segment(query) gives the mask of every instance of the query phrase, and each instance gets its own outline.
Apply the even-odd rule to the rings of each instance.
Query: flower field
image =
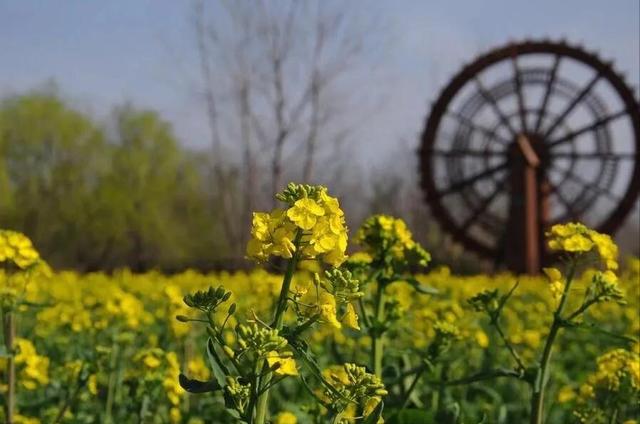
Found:
[[[355,233],[351,257],[345,255],[347,236],[338,202],[323,191],[301,190],[291,186],[279,196],[286,209],[255,215],[248,254],[262,264],[276,256],[269,269],[282,266],[282,272],[268,272],[259,267],[250,272],[203,274],[192,271],[175,274],[117,272],[82,274],[49,270],[25,237],[9,231],[0,232],[0,259],[5,265],[0,281],[5,344],[0,365],[5,422],[26,423],[196,423],[272,422],[278,424],[335,422],[440,423],[634,423],[640,412],[640,259],[629,259],[617,266],[615,246],[609,238],[578,225],[557,227],[549,235],[551,248],[561,252],[558,268],[547,268],[544,276],[485,275],[461,276],[446,268],[430,268],[428,253],[415,243],[401,220],[383,216],[372,217]]]

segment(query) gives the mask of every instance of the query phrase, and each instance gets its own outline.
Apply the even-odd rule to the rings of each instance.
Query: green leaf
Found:
[[[223,388],[215,381],[202,381],[194,379],[190,379],[181,373],[179,376],[179,383],[183,389],[190,393],[202,393],[218,391]]]
[[[220,358],[216,350],[212,339],[209,337],[207,344],[207,354],[215,379],[220,387],[221,388],[226,387],[226,377],[230,374],[227,368]]]
[[[418,293],[434,295],[439,293],[440,292],[436,289],[432,287],[423,285],[416,279],[412,277],[410,277],[403,280],[407,282],[407,283],[411,285]]]
[[[498,314],[501,312],[504,307],[506,303],[513,294],[519,285],[519,281],[516,281],[516,282],[509,292],[501,297],[499,301]]]
[[[634,344],[636,340],[630,337],[623,335],[611,332],[607,330],[601,328],[592,323],[582,322],[574,323],[576,322],[564,322],[563,325],[568,328],[574,328],[587,331],[592,333],[606,336],[626,342],[630,344]]]
[[[388,419],[385,416],[385,423],[390,424],[418,424],[431,423],[435,422],[434,416],[432,411],[428,411],[417,409],[405,409],[400,411],[391,409],[393,410],[387,410]]]

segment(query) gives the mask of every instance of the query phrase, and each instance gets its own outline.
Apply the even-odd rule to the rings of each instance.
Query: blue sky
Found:
[[[113,105],[128,101],[159,110],[164,118],[172,122],[181,140],[191,146],[204,146],[207,142],[206,122],[195,89],[198,76],[195,64],[195,47],[189,21],[191,2],[172,0],[50,1],[20,0],[0,0],[0,95],[16,94],[55,79],[63,93],[79,107],[103,117]],[[383,51],[372,51],[369,58],[375,69],[375,78],[362,74],[360,89],[375,88],[380,99],[384,99],[369,122],[360,131],[359,138],[377,147],[376,152],[415,145],[430,103],[451,75],[478,53],[511,40],[542,37],[563,38],[599,52],[602,57],[615,60],[616,68],[627,74],[628,81],[635,86],[640,85],[640,2],[636,0],[605,1],[601,0],[487,1],[359,1],[349,3],[362,16],[373,16],[388,41]]]

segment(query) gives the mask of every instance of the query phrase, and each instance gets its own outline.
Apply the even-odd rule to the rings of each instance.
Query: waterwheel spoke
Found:
[[[456,149],[448,150],[438,149],[434,149],[430,152],[436,155],[447,157],[466,157],[464,156],[473,157],[501,157],[507,155],[503,152],[491,151],[476,150],[470,149]]]
[[[568,213],[571,219],[577,220],[579,217],[573,206],[570,201],[566,199],[562,193],[556,185],[548,183],[550,187],[550,194],[555,194],[560,201],[564,206]]]
[[[484,179],[505,168],[509,165],[506,161],[500,164],[489,168],[481,172],[464,179],[455,183],[444,190],[440,191],[437,196],[440,198],[456,192],[480,180]]]
[[[517,136],[517,133],[511,125],[508,119],[504,113],[500,108],[497,103],[496,99],[484,88],[481,82],[477,76],[476,76],[475,80],[477,89],[481,95],[489,104],[496,115],[499,119],[501,123],[505,126],[514,137]]]
[[[558,158],[579,160],[583,159],[604,160],[612,160],[616,161],[621,160],[633,160],[639,158],[639,153],[605,153],[593,152],[585,153],[563,152],[558,152],[550,155],[552,159]]]
[[[506,145],[510,143],[510,141],[499,136],[495,131],[485,127],[479,124],[475,123],[468,118],[461,114],[457,112],[451,111],[447,111],[445,115],[451,116],[459,122],[468,127],[472,130],[482,133],[486,136],[491,139],[499,142]]]
[[[600,127],[606,125],[611,122],[619,118],[627,115],[627,110],[623,110],[616,113],[609,115],[597,120],[591,124],[583,127],[561,137],[557,139],[553,140],[548,143],[548,147],[552,148],[558,145],[563,143],[572,141],[577,137],[585,133],[597,130]]]
[[[526,118],[522,88],[521,75],[520,69],[517,62],[517,56],[514,54],[511,58],[514,76],[514,82],[516,89],[517,100],[518,106],[518,112],[520,120],[521,132],[528,133]]]
[[[604,188],[600,187],[596,184],[590,182],[577,175],[572,172],[564,170],[557,166],[552,163],[551,166],[558,171],[570,179],[581,185],[583,189],[590,190],[602,195],[617,203],[623,200],[619,197],[614,195]]]
[[[549,79],[546,86],[544,95],[539,109],[539,113],[534,127],[534,132],[538,132],[542,123],[543,116],[546,116],[546,110],[549,100],[554,89],[555,80],[557,75],[557,71],[562,57],[556,54],[554,62],[551,69]]]
[[[556,129],[562,122],[573,110],[592,89],[601,77],[602,75],[599,71],[592,79],[579,93],[553,122],[545,131],[542,139],[547,139]]]
[[[472,213],[462,224],[459,231],[465,232],[487,209],[490,205],[497,197],[502,191],[504,187],[506,181],[506,177],[496,182],[496,186],[489,196],[484,198],[482,202],[479,207],[473,210]]]

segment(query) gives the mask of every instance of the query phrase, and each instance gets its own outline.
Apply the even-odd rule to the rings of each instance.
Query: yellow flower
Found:
[[[489,345],[489,339],[487,335],[484,331],[480,330],[477,330],[475,334],[475,339],[478,344],[481,348],[486,349]]]
[[[360,251],[350,255],[349,262],[350,263],[368,264],[372,262],[372,258],[370,254],[366,252]]]
[[[563,386],[559,391],[557,397],[559,403],[566,403],[576,398],[576,394],[574,391],[571,386]]]
[[[92,374],[89,378],[87,382],[87,386],[90,393],[94,395],[97,395],[98,393],[97,378],[96,374]]]
[[[0,230],[0,262],[11,261],[20,268],[23,269],[27,268],[35,264],[39,261],[39,255],[32,245],[31,240],[21,233],[9,230]]]
[[[601,273],[602,279],[606,284],[612,285],[616,285],[618,282],[618,278],[615,273],[609,270],[608,270]]]
[[[594,387],[588,384],[582,384],[579,390],[579,394],[582,399],[588,399],[593,397],[594,395]]]
[[[159,359],[152,355],[148,355],[144,357],[143,363],[149,368],[156,368],[160,366],[161,362]]]
[[[550,267],[546,268],[543,268],[543,271],[551,281],[562,280],[562,275],[560,271],[556,268]]]
[[[298,375],[297,365],[290,353],[279,353],[275,351],[272,351],[267,354],[267,361],[270,367],[274,366],[276,363],[280,366],[274,371],[276,375],[287,376],[294,376]]]
[[[347,242],[347,238],[346,234],[338,236],[338,243],[336,247],[332,250],[324,255],[323,260],[328,264],[334,267],[339,267],[347,258],[345,253]]]
[[[595,247],[606,269],[614,271],[618,268],[617,258],[618,252],[618,248],[609,235],[599,233],[579,223],[555,224],[547,234],[549,247],[553,250],[562,250],[571,253],[585,253],[590,251]]]
[[[294,206],[287,211],[287,217],[299,227],[304,230],[311,230],[317,221],[317,218],[324,215],[325,211],[315,200],[308,198],[298,199],[294,204]]]
[[[352,304],[348,302],[347,306],[347,310],[342,320],[343,323],[348,327],[355,330],[361,330],[358,321],[358,316]]]
[[[266,241],[269,236],[269,231],[271,216],[267,213],[263,213],[253,212],[252,229],[252,234],[254,238],[260,241]]]
[[[586,237],[580,234],[575,234],[563,240],[562,246],[564,250],[568,252],[586,252],[590,251],[593,247],[593,242]]]
[[[20,414],[16,414],[14,417],[14,423],[17,424],[40,424],[41,422],[38,418],[28,417]]]
[[[276,197],[282,201],[286,201],[290,206],[286,211],[277,209],[270,213],[254,213],[252,223],[252,238],[247,245],[246,252],[248,257],[261,261],[267,260],[270,255],[279,256],[287,259],[292,258],[299,246],[294,245],[294,241],[297,235],[303,237],[300,244],[302,250],[298,258],[302,260],[321,259],[334,266],[340,265],[346,258],[345,252],[347,245],[347,233],[343,213],[336,199],[328,195],[325,187],[319,186],[305,186],[292,184],[288,185],[286,190]]]
[[[297,417],[292,413],[288,411],[283,411],[278,414],[275,418],[274,424],[297,424]]]
[[[19,380],[23,387],[29,390],[34,390],[41,385],[47,385],[49,381],[48,371],[49,367],[49,358],[44,356],[38,355],[34,346],[28,339],[17,338],[16,341],[17,353],[15,357],[16,364],[23,366]]]
[[[596,246],[600,256],[605,262],[607,269],[615,271],[618,267],[617,259],[618,253],[618,248],[609,235],[605,234],[601,234],[594,231],[590,231],[590,237]]]
[[[319,201],[323,204],[325,210],[328,214],[332,214],[337,216],[341,216],[345,213],[341,209],[338,201],[335,197],[329,196],[325,187],[322,187],[319,193],[318,197]]]
[[[322,320],[330,324],[337,329],[342,329],[342,324],[338,320],[336,314],[336,302],[334,297],[330,293],[323,292],[320,297],[319,303],[319,307],[320,313]]]
[[[363,415],[366,416],[370,415],[375,409],[377,407],[381,400],[381,398],[376,396],[377,397],[372,397],[368,399],[367,400],[364,406],[363,411]]]
[[[187,362],[187,369],[189,377],[205,381],[209,379],[210,375],[210,369],[200,355]]]
[[[276,229],[273,235],[273,245],[271,249],[271,253],[275,255],[280,256],[284,258],[291,258],[296,249],[296,248],[293,242],[294,233],[287,228],[281,227]]]
[[[543,268],[543,271],[549,279],[551,292],[555,300],[559,300],[564,292],[564,284],[563,277],[560,271],[556,268],[548,267],[550,268]]]
[[[173,407],[170,410],[170,418],[172,423],[180,423],[182,417],[179,408]]]

